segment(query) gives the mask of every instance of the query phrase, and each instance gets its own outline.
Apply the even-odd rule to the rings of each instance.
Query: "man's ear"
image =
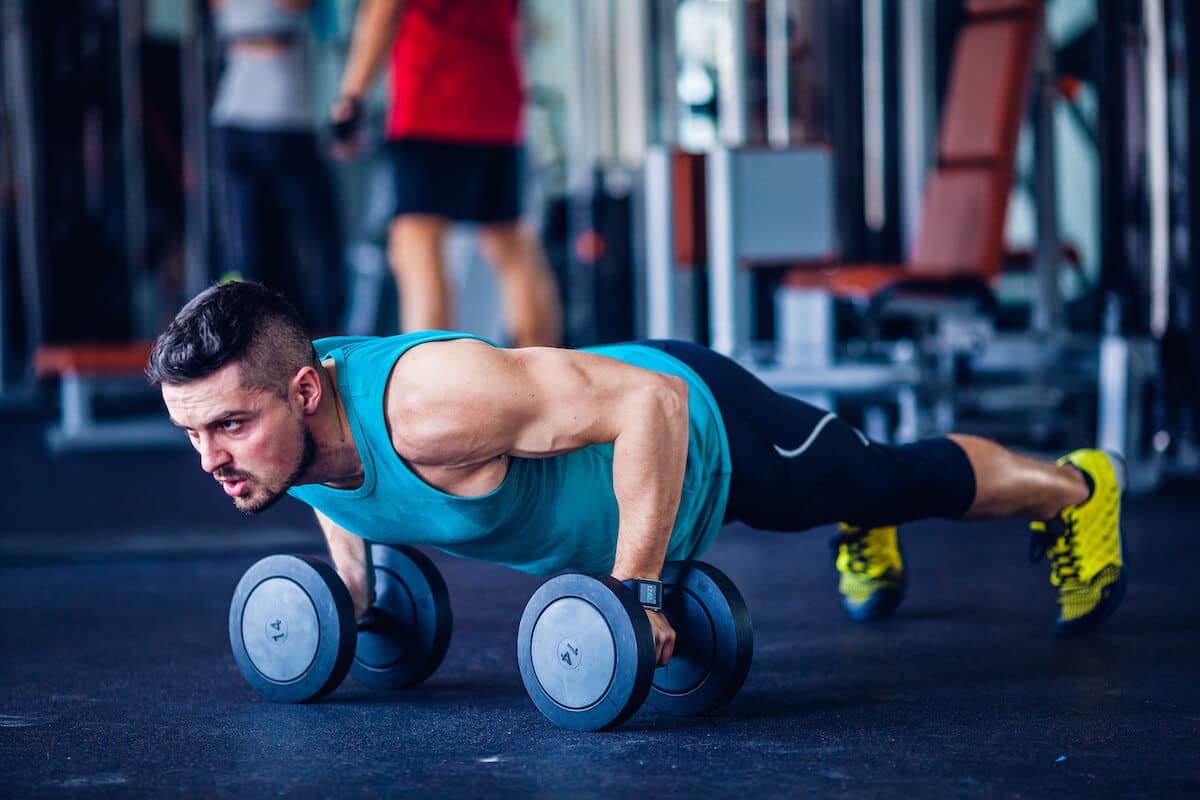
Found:
[[[305,366],[300,369],[292,379],[289,395],[299,401],[302,413],[309,415],[315,414],[318,410],[323,391],[323,386],[318,373],[313,366]]]

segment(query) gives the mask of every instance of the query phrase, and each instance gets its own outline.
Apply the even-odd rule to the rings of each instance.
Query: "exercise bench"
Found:
[[[182,445],[187,439],[163,417],[150,416],[110,419],[98,419],[95,407],[96,390],[104,384],[141,382],[146,385],[144,372],[151,346],[149,341],[118,343],[89,343],[41,345],[34,353],[35,373],[42,378],[57,378],[60,383],[60,421],[47,431],[47,442],[53,451],[81,449],[116,449]]]

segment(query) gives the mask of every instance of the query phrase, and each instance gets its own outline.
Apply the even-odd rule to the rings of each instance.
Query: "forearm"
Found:
[[[339,90],[340,96],[352,98],[361,98],[373,83],[385,59],[394,36],[399,13],[405,0],[362,0],[357,13],[351,45]]]
[[[374,593],[374,573],[368,542],[333,522],[317,511],[317,518],[327,543],[328,548],[336,570],[353,595],[365,597],[368,602]]]
[[[682,380],[670,379],[648,395],[614,442],[613,461],[614,490],[619,508],[619,527],[616,553],[612,573],[619,581],[634,578],[659,579],[680,502],[687,455],[688,432],[687,389]]]

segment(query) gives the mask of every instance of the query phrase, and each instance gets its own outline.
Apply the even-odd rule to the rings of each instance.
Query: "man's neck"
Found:
[[[309,427],[316,444],[317,456],[297,483],[320,483],[339,489],[351,489],[361,486],[364,477],[362,463],[337,385],[335,368],[331,362],[325,362],[322,378],[322,397],[319,411]]]

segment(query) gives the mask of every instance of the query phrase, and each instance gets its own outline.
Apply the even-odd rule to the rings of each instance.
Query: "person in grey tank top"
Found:
[[[219,169],[217,217],[223,256],[220,273],[277,285],[303,310],[314,331],[328,333],[340,330],[344,291],[341,233],[333,183],[315,135],[307,48],[309,37],[309,2],[305,0],[212,0],[215,26],[225,60],[211,113]]]

